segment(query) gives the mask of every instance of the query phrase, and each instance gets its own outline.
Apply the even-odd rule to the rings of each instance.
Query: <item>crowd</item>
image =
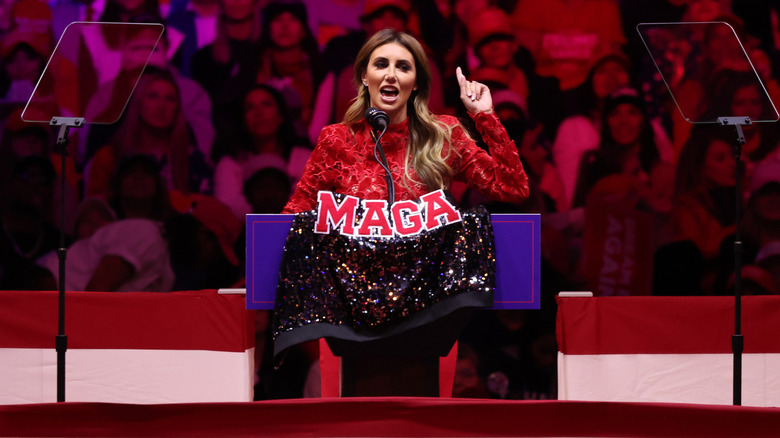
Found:
[[[755,121],[775,121],[778,115],[767,96],[780,97],[776,71],[780,48],[779,7],[770,1],[692,0],[127,0],[9,0],[0,5],[0,289],[57,289],[60,200],[66,203],[64,229],[68,237],[67,290],[168,291],[242,286],[245,213],[280,213],[299,178],[323,126],[340,122],[356,91],[351,68],[358,50],[369,35],[388,27],[409,32],[422,42],[431,62],[433,78],[430,106],[433,113],[465,116],[454,71],[460,65],[468,77],[491,87],[495,110],[516,145],[530,181],[531,195],[522,205],[493,203],[456,181],[451,190],[462,208],[484,203],[492,213],[542,213],[542,309],[537,311],[483,311],[476,315],[461,337],[455,396],[524,399],[556,398],[555,294],[562,290],[591,290],[596,295],[714,295],[734,292],[734,235],[739,225],[743,243],[743,294],[774,294],[780,286],[780,133],[775,122],[745,126],[738,173],[735,153],[736,129],[707,123],[720,116],[746,116]],[[21,114],[62,33],[72,21],[163,23],[166,28],[118,121],[71,130],[68,158],[62,166],[55,131],[46,124],[22,121]],[[73,56],[48,63],[59,72],[54,86],[42,83],[35,91],[42,103],[26,112],[25,119],[45,121],[53,115],[86,114],[88,121],[110,121],[111,99],[133,89],[133,48],[152,50],[155,37],[144,28],[122,34],[104,31],[77,40]],[[316,395],[316,346],[305,345],[290,354],[278,370],[271,367],[267,312],[257,312],[257,399]],[[726,22],[676,40],[672,31],[644,35],[669,39],[665,60],[672,68],[657,70],[635,26],[642,22]],[[467,116],[461,122],[479,143],[480,137]]]

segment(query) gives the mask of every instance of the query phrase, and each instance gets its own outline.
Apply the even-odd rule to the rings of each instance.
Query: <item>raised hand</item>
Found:
[[[460,97],[466,108],[470,113],[475,114],[483,112],[493,112],[492,97],[489,88],[485,85],[481,83],[473,81],[468,81],[462,72],[461,67],[456,67],[456,75],[460,89]]]

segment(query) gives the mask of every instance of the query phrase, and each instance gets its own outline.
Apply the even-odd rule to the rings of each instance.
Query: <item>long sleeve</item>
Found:
[[[459,126],[453,129],[452,136],[453,146],[461,156],[455,158],[457,165],[455,166],[456,178],[464,180],[471,186],[487,197],[497,201],[517,203],[527,198],[529,193],[528,178],[521,163],[517,149],[513,141],[511,140],[495,114],[480,113],[473,117],[477,127],[489,149],[489,154],[475,144]]]
[[[370,129],[362,122],[353,127],[354,132],[342,124],[330,125],[323,128],[315,148],[307,164],[302,177],[283,213],[295,213],[315,209],[317,202],[317,192],[322,191],[332,191],[365,199],[385,199],[387,195],[384,171],[374,157]],[[467,135],[454,117],[441,115],[440,120],[453,128],[450,147],[455,149],[446,159],[455,172],[455,178],[466,182],[492,199],[508,202],[518,202],[528,197],[528,182],[515,146],[495,115],[475,115],[478,126],[490,148],[490,153],[483,150]],[[393,172],[396,190],[396,200],[415,199],[431,190],[414,180],[416,176],[413,168],[409,187],[403,184],[403,175],[405,152],[409,139],[407,123],[390,126],[382,141],[389,165]]]

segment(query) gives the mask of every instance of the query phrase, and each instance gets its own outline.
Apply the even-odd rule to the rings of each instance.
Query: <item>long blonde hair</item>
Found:
[[[344,122],[350,129],[357,122],[364,120],[365,112],[370,106],[370,96],[367,88],[362,85],[362,76],[366,71],[371,55],[376,48],[391,43],[397,43],[406,48],[413,56],[416,68],[416,81],[417,89],[413,91],[407,103],[407,111],[409,122],[409,144],[406,150],[403,183],[408,189],[411,180],[410,167],[415,170],[420,182],[430,190],[444,189],[448,187],[454,172],[446,161],[453,149],[448,148],[444,157],[442,154],[445,144],[450,144],[452,127],[440,122],[427,108],[432,86],[431,71],[427,56],[419,42],[409,34],[390,29],[385,29],[374,34],[363,46],[357,56],[353,70],[353,81],[358,93],[352,104],[345,113]]]
[[[141,114],[141,109],[143,98],[152,83],[159,80],[165,81],[171,84],[176,90],[179,102],[176,116],[168,131],[168,141],[169,149],[165,151],[171,166],[173,188],[185,192],[189,192],[189,153],[192,143],[181,104],[181,94],[175,80],[168,72],[155,69],[148,69],[140,78],[132,97],[129,102],[125,116],[112,141],[115,156],[119,162],[121,158],[135,155],[139,153],[141,138],[141,132],[145,127]]]

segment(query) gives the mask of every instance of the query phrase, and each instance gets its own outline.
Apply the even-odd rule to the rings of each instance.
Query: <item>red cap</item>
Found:
[[[12,10],[12,29],[20,29],[34,33],[50,35],[51,33],[52,12],[49,6],[45,2],[37,0],[22,0],[15,4]]]
[[[366,0],[361,18],[364,18],[374,13],[383,8],[389,7],[393,7],[400,10],[408,15],[411,10],[410,0]]]
[[[485,39],[492,36],[504,36],[510,38],[514,37],[508,14],[499,8],[492,7],[484,10],[476,15],[473,20],[469,23],[468,28],[470,42],[472,46],[476,46]]]
[[[0,53],[4,59],[7,59],[11,54],[20,44],[25,43],[30,46],[33,50],[44,58],[48,58],[49,54],[49,40],[48,35],[43,35],[21,29],[17,29],[10,32],[2,38],[2,44],[0,47]]]

